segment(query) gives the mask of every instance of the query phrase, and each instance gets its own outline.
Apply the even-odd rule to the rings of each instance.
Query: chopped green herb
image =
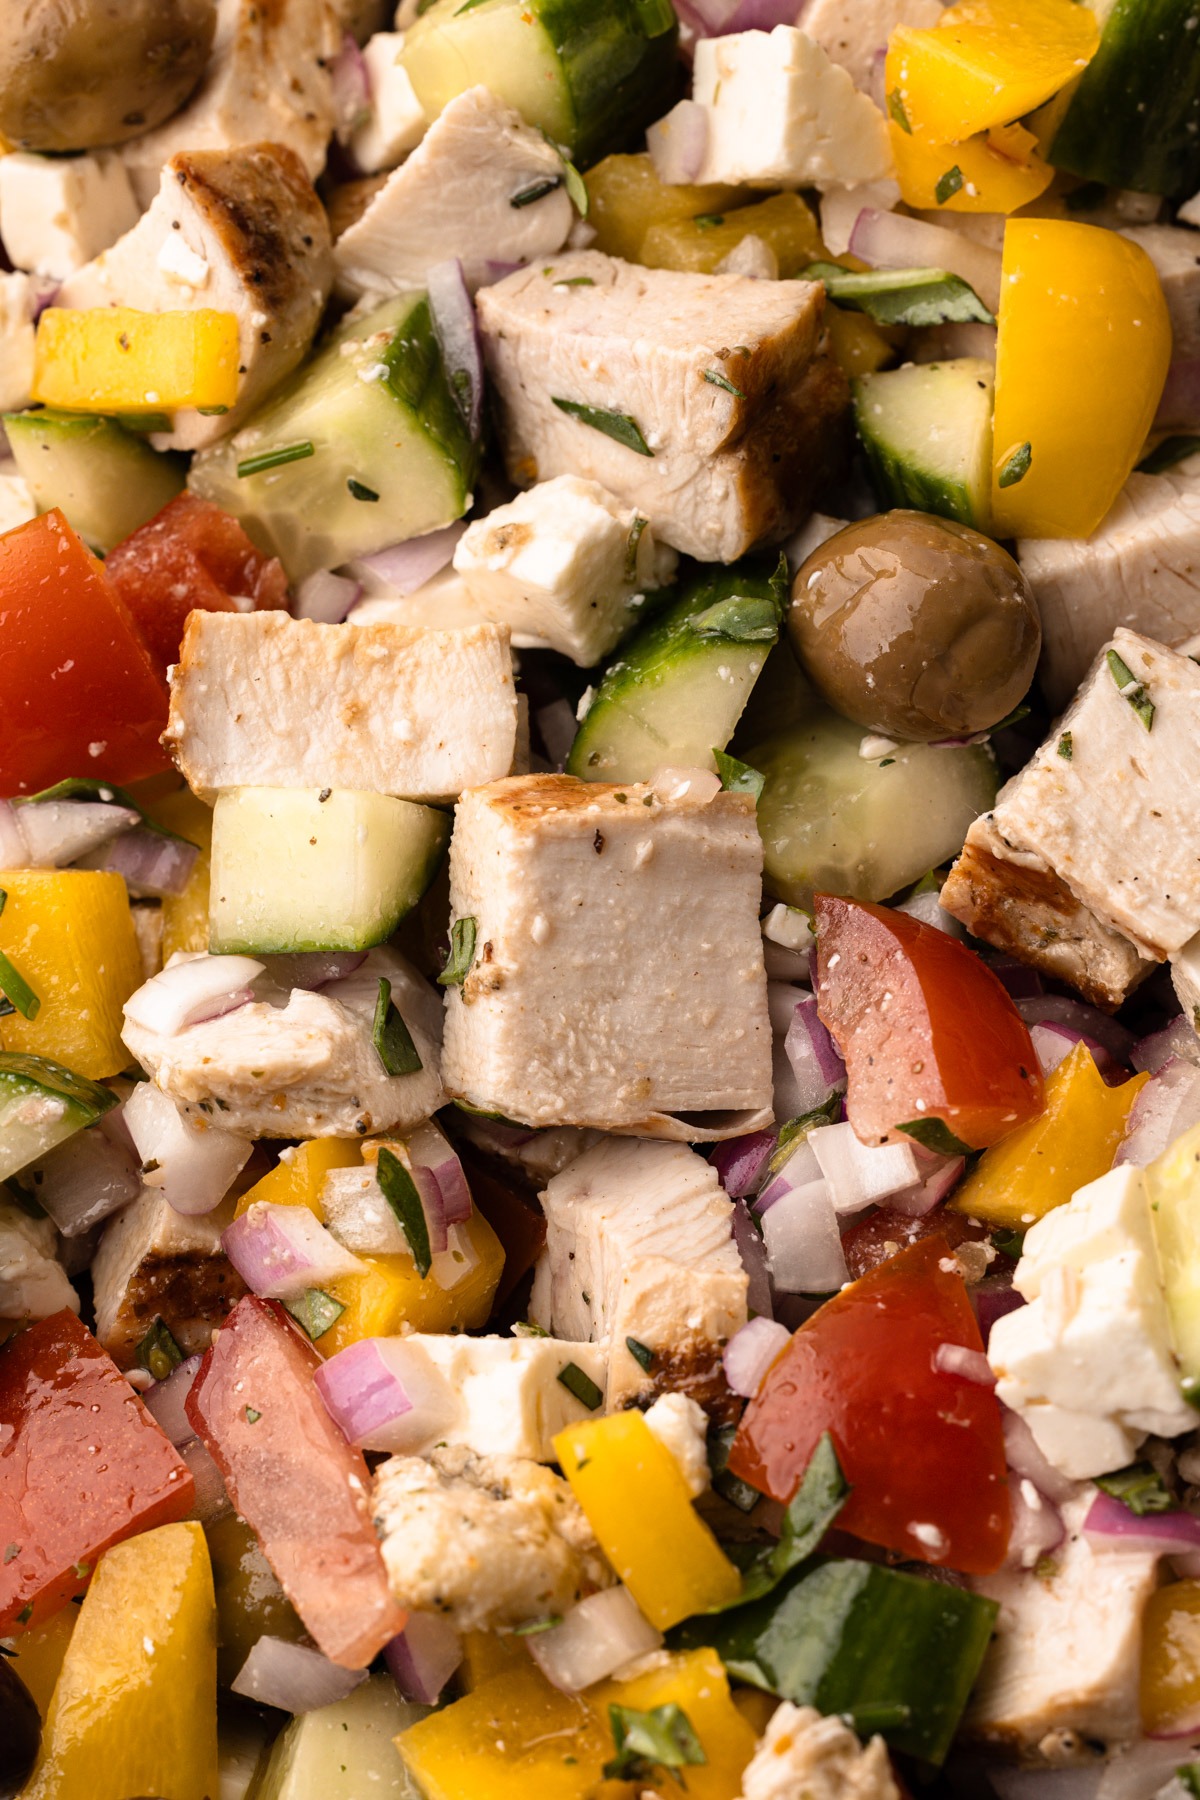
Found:
[[[1030,714],[1030,707],[1023,703],[1014,708],[1000,720],[988,728],[989,733],[995,733],[1011,727],[1020,722]]]
[[[284,1302],[286,1309],[302,1328],[310,1339],[315,1342],[329,1330],[345,1310],[345,1306],[323,1290],[312,1288],[296,1299]]]
[[[635,5],[643,31],[648,39],[654,39],[671,31],[676,26],[676,16],[671,0],[635,0]]]
[[[640,515],[636,515],[631,526],[626,546],[624,570],[624,578],[629,583],[636,582],[638,554],[640,542],[648,523],[647,519]]]
[[[183,1352],[163,1319],[159,1315],[139,1344],[135,1353],[138,1364],[152,1375],[156,1381],[162,1381],[184,1360]]]
[[[17,1615],[17,1623],[21,1624],[25,1624],[29,1622],[33,1615],[33,1603],[28,1603]]]
[[[1013,1230],[996,1230],[991,1233],[991,1240],[996,1250],[1001,1254],[1015,1261],[1019,1261],[1023,1252],[1024,1233]]]
[[[1175,1774],[1177,1779],[1189,1795],[1196,1797],[1200,1800],[1200,1762],[1193,1762],[1176,1769]]]
[[[535,203],[564,185],[564,176],[550,176],[535,182],[511,196],[509,203],[513,209],[521,209]]]
[[[1146,731],[1152,730],[1156,707],[1148,697],[1146,689],[1115,650],[1110,649],[1106,656],[1107,666],[1121,696],[1126,699]]]
[[[564,177],[568,195],[576,210],[582,218],[586,218],[589,212],[590,198],[586,184],[578,169],[568,156],[563,155]]]
[[[0,952],[0,990],[11,1008],[29,1020],[35,1019],[40,1011],[41,1000],[20,974],[9,958]]]
[[[1031,443],[1027,440],[1010,453],[1001,466],[997,479],[999,488],[1005,489],[1019,483],[1029,471],[1032,459]]]
[[[649,1347],[631,1336],[627,1336],[625,1342],[627,1350],[644,1371],[649,1372],[654,1362],[655,1352]]]
[[[1068,730],[1060,735],[1057,746],[1057,755],[1065,760],[1071,761],[1073,757],[1073,733]]]
[[[1121,1502],[1136,1517],[1178,1510],[1175,1500],[1155,1470],[1147,1463],[1136,1463],[1125,1469],[1093,1478],[1102,1491]]]
[[[707,369],[703,371],[703,378],[709,383],[723,389],[738,398],[746,398],[744,391],[737,387],[718,371]]]
[[[720,227],[725,223],[725,216],[721,214],[701,214],[695,215],[692,222],[701,230]]]
[[[765,787],[765,776],[748,765],[714,747],[712,753],[724,791],[750,793],[757,803]]]
[[[450,951],[446,964],[437,978],[439,984],[444,986],[461,985],[469,972],[475,956],[477,933],[477,919],[471,915],[454,920],[450,934]]]
[[[643,1782],[653,1779],[655,1768],[676,1770],[686,1766],[701,1766],[707,1762],[707,1756],[685,1712],[674,1702],[644,1712],[614,1704],[609,1705],[609,1717],[616,1755],[605,1764],[602,1771],[605,1778]]]
[[[551,279],[554,286],[566,288],[589,287],[596,285],[592,277],[582,276],[560,278],[555,276],[553,270],[548,269],[544,272]]]
[[[379,502],[380,494],[352,476],[347,479],[346,485],[351,497],[361,502],[372,503]]]
[[[244,1408],[245,1417],[248,1423],[253,1424],[260,1420],[262,1415],[261,1411],[249,1405]]]
[[[1160,474],[1200,450],[1200,436],[1188,435],[1177,435],[1166,438],[1137,465],[1137,471],[1150,474]]]
[[[776,1146],[768,1166],[770,1174],[776,1173],[786,1160],[799,1140],[807,1137],[810,1131],[835,1121],[841,1107],[842,1095],[837,1092],[818,1108],[788,1121],[780,1128]]]
[[[814,262],[800,271],[803,279],[823,282],[829,298],[845,309],[863,312],[880,324],[922,327],[951,322],[995,323],[994,316],[964,279],[947,271],[932,267],[855,272],[829,262]]]
[[[952,1133],[943,1120],[935,1117],[930,1117],[899,1124],[895,1128],[911,1137],[924,1148],[941,1155],[951,1156],[971,1154],[971,1148]]]
[[[563,1623],[562,1615],[549,1615],[511,1628],[511,1635],[522,1637],[537,1635],[555,1628]]]
[[[550,1335],[546,1328],[531,1320],[527,1320],[512,1327],[513,1335],[526,1338],[545,1338]]]
[[[737,1431],[736,1425],[710,1429],[707,1435],[707,1456],[714,1490],[742,1512],[749,1513],[763,1496],[758,1490],[728,1470],[728,1460]]]
[[[600,432],[640,455],[653,458],[654,453],[647,443],[636,421],[629,415],[590,406],[586,404],[552,396],[552,403],[561,411]]]
[[[373,1041],[376,1051],[387,1074],[393,1077],[415,1073],[422,1069],[423,1065],[410,1033],[398,1009],[391,998],[391,982],[385,978],[380,978],[378,994],[373,1023]]]
[[[881,759],[878,765],[879,769],[894,765],[897,759],[891,756]]]
[[[76,1578],[81,1580],[86,1578],[91,1573],[91,1564],[85,1560],[74,1564],[73,1569]]]
[[[200,416],[208,417],[223,416],[228,413],[229,409],[228,405],[217,405],[213,406],[203,407],[196,408]]]
[[[893,90],[887,97],[887,108],[890,118],[907,134],[912,136],[912,126],[899,90]]]
[[[392,1151],[381,1147],[376,1166],[376,1179],[407,1240],[419,1276],[423,1279],[429,1273],[432,1263],[428,1225],[418,1192],[409,1172]]]
[[[235,473],[239,479],[265,472],[315,455],[315,446],[310,440],[253,455],[238,462]]]
[[[715,1612],[725,1612],[770,1593],[787,1574],[811,1557],[846,1503],[851,1490],[838,1460],[831,1436],[825,1432],[814,1449],[799,1488],[785,1512],[779,1542],[758,1555],[744,1571],[742,1591],[733,1602],[710,1609]]]
[[[590,1411],[596,1411],[603,1403],[604,1395],[602,1390],[575,1362],[567,1363],[558,1373],[557,1379],[561,1385],[577,1399]]]
[[[964,181],[961,169],[955,164],[941,176],[935,185],[935,199],[939,206],[945,205],[949,199],[962,190]]]
[[[21,1546],[14,1542],[8,1544],[5,1550],[3,1561],[5,1565],[9,1564],[20,1554]]]
[[[780,612],[773,599],[741,595],[734,595],[692,615],[687,621],[687,628],[698,636],[723,638],[733,642],[755,642],[774,643],[778,634]]]
[[[458,17],[475,9],[485,3],[485,0],[464,0],[464,3],[457,8],[453,16]]]

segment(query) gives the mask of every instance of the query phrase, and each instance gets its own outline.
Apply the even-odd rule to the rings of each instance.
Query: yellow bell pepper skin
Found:
[[[703,1765],[688,1765],[684,1771],[688,1800],[736,1800],[742,1790],[742,1774],[756,1748],[757,1734],[733,1700],[723,1664],[714,1649],[706,1648],[674,1655],[645,1674],[629,1681],[608,1681],[588,1691],[586,1697],[603,1724],[608,1722],[608,1706],[613,1703],[639,1712],[674,1703],[682,1709],[700,1741],[707,1759]]]
[[[404,1254],[363,1259],[367,1273],[341,1277],[327,1289],[346,1309],[316,1345],[325,1358],[363,1338],[398,1334],[405,1325],[416,1331],[442,1332],[480,1328],[487,1322],[504,1265],[504,1251],[498,1237],[480,1213],[474,1212],[462,1228],[479,1262],[453,1289],[442,1289],[433,1271],[422,1280],[412,1259]]]
[[[79,1612],[75,1605],[66,1605],[39,1624],[29,1628],[15,1640],[11,1654],[13,1668],[27,1687],[44,1721],[47,1716],[54,1689],[59,1677]]]
[[[793,278],[808,264],[825,256],[817,218],[798,194],[788,192],[724,214],[694,216],[652,223],[644,235],[638,260],[649,267],[705,273],[715,272],[724,259],[748,236],[757,236],[775,253],[781,279]]]
[[[524,1671],[529,1668],[529,1658],[524,1639],[514,1634],[477,1630],[465,1633],[462,1638],[463,1662],[458,1673],[464,1689],[468,1693],[501,1675]]]
[[[182,894],[165,896],[162,905],[164,963],[176,952],[207,952],[209,945],[209,898],[212,826],[212,811],[185,788],[146,806],[147,813],[158,823],[198,846],[200,851]]]
[[[1142,1073],[1116,1087],[1106,1086],[1085,1043],[1078,1042],[1045,1083],[1045,1110],[988,1149],[949,1202],[950,1209],[1000,1228],[1021,1231],[1050,1211],[1070,1201],[1076,1190],[1109,1171],[1133,1104],[1149,1077]]]
[[[132,1060],[120,1037],[123,1004],[144,980],[125,881],[118,874],[93,871],[18,870],[0,873],[0,887],[8,896],[0,917],[0,950],[9,957],[41,1003],[32,1020],[13,1013],[0,1020],[0,1049],[45,1056],[90,1079],[101,1080],[127,1068]]]
[[[47,309],[39,321],[35,343],[34,399],[47,405],[84,412],[157,413],[195,407],[232,407],[237,399],[239,353],[237,316],[208,309],[154,313],[120,308]]]
[[[1036,138],[1019,123],[1000,127],[959,142],[940,142],[918,132],[906,132],[893,119],[889,128],[898,179],[905,204],[915,208],[951,212],[1008,214],[1038,198],[1051,184],[1055,172],[1041,155]]]
[[[23,1800],[129,1800],[130,1796],[170,1795],[171,1800],[211,1800],[218,1792],[216,1713],[216,1621],[212,1578],[203,1531],[197,1523],[163,1526],[115,1546],[103,1556],[83,1604],[51,1703],[40,1758]]]
[[[577,1424],[560,1433],[554,1440],[557,1458],[605,1554],[651,1623],[663,1631],[692,1614],[737,1598],[742,1578],[695,1510],[679,1465],[635,1410]]]
[[[936,27],[924,31],[900,26],[890,35],[885,74],[890,116],[906,119],[913,132],[942,143],[966,139],[992,127],[1009,123],[1038,108],[1083,71],[1099,44],[1099,29],[1094,12],[1069,0],[968,0],[945,10]]]
[[[588,223],[597,234],[592,247],[631,262],[641,261],[642,244],[652,226],[724,215],[745,204],[752,196],[748,190],[724,184],[672,185],[661,181],[648,154],[608,156],[589,170],[585,178],[589,199]]]
[[[841,308],[827,302],[823,317],[829,339],[830,355],[851,378],[874,372],[897,360],[897,347],[880,327],[866,315]]]
[[[361,1146],[358,1140],[327,1138],[311,1140],[284,1152],[277,1166],[239,1197],[234,1216],[239,1216],[259,1200],[280,1205],[304,1205],[320,1223],[324,1222],[321,1193],[326,1176],[334,1170],[355,1167],[361,1163]]]
[[[1017,219],[1006,225],[999,315],[993,445],[993,534],[997,537],[1088,537],[1105,518],[1139,457],[1158,405],[1171,355],[1171,327],[1159,278],[1144,250],[1112,231],[1070,221]],[[1021,461],[1028,445],[1027,472],[1013,481],[1014,457]]]
[[[523,1670],[497,1676],[458,1701],[407,1729],[395,1739],[401,1758],[426,1800],[590,1800],[601,1780],[603,1763],[613,1755],[613,1735],[585,1698],[559,1693],[530,1662]],[[632,1791],[622,1783],[614,1791],[622,1796]]]
[[[1144,1733],[1166,1737],[1193,1729],[1200,1701],[1200,1581],[1187,1579],[1162,1587],[1150,1596],[1143,1613],[1140,1682],[1140,1705]]]

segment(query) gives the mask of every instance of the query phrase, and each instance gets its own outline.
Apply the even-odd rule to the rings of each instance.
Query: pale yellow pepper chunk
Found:
[[[281,1205],[303,1205],[320,1221],[324,1222],[321,1194],[326,1176],[332,1171],[358,1166],[361,1161],[361,1146],[358,1140],[326,1138],[307,1141],[290,1150],[285,1150],[275,1168],[239,1197],[234,1216],[239,1216],[258,1201]]]
[[[1036,137],[1019,124],[1002,126],[960,142],[940,143],[921,133],[905,131],[893,121],[890,126],[890,137],[904,203],[918,209],[968,213],[1009,214],[1039,197],[1050,185],[1055,172],[1040,154]]]
[[[674,1655],[635,1680],[610,1681],[588,1691],[587,1698],[606,1722],[610,1703],[640,1712],[671,1704],[679,1705],[698,1737],[706,1758],[705,1764],[684,1767],[687,1800],[736,1800],[742,1790],[742,1774],[756,1748],[756,1732],[733,1701],[723,1663],[714,1649],[704,1648]]]
[[[642,245],[652,227],[724,215],[746,204],[754,196],[748,189],[722,184],[681,185],[662,183],[647,152],[606,157],[587,172],[586,180],[589,198],[588,224],[596,233],[593,248],[635,263],[642,260]]]
[[[1132,1106],[1149,1077],[1142,1073],[1116,1087],[1106,1085],[1087,1046],[1080,1041],[1050,1075],[1045,1084],[1045,1111],[989,1148],[949,1202],[951,1209],[1000,1228],[1022,1231],[1050,1211],[1070,1201],[1077,1189],[1107,1173],[1123,1136]]]
[[[655,222],[645,233],[638,260],[650,267],[712,274],[748,235],[758,237],[775,255],[781,279],[797,276],[805,266],[825,255],[817,219],[809,206],[796,193],[785,193],[730,212]]]
[[[165,414],[181,408],[231,408],[238,393],[239,337],[236,315],[207,309],[153,313],[124,308],[67,309],[51,307],[41,316],[36,335],[33,398],[47,405],[74,411]]]
[[[146,811],[156,822],[198,846],[199,852],[182,893],[164,897],[162,907],[164,964],[176,952],[207,952],[209,945],[209,894],[211,861],[212,811],[184,787],[147,806]]]
[[[655,1437],[638,1411],[627,1411],[567,1428],[554,1439],[557,1458],[606,1556],[651,1623],[662,1631],[693,1614],[737,1598],[742,1578],[694,1509],[684,1476],[670,1451]]]
[[[476,1630],[465,1633],[462,1638],[463,1662],[457,1675],[465,1691],[469,1693],[501,1675],[523,1671],[529,1667],[529,1657],[524,1638],[515,1634]]]
[[[90,1079],[103,1080],[128,1067],[132,1060],[120,1037],[123,1004],[143,982],[142,966],[125,883],[120,874],[77,870],[0,870],[0,887],[8,896],[0,917],[0,950],[11,960],[41,1003],[34,1019],[11,1013],[0,1020],[0,1049],[45,1056]]]
[[[163,1526],[115,1546],[103,1556],[82,1606],[51,1702],[40,1758],[23,1800],[130,1800],[130,1796],[169,1796],[171,1800],[213,1800],[218,1792],[216,1709],[216,1617],[212,1576],[203,1531],[197,1523]]]
[[[1140,1675],[1140,1704],[1143,1732],[1153,1736],[1168,1737],[1192,1730],[1200,1700],[1200,1581],[1187,1579],[1165,1586],[1149,1597],[1142,1619],[1142,1653]]]
[[[590,1800],[614,1746],[610,1731],[583,1697],[560,1694],[530,1662],[525,1669],[497,1676],[454,1703],[398,1735],[395,1745],[426,1800]],[[619,1795],[629,1791],[623,1784],[614,1790]]]
[[[329,1284],[328,1292],[345,1307],[344,1312],[318,1342],[318,1350],[327,1357],[366,1337],[398,1335],[405,1326],[417,1331],[440,1332],[479,1328],[486,1324],[504,1265],[504,1249],[495,1233],[481,1214],[475,1211],[462,1227],[475,1262],[449,1290],[439,1285],[434,1270],[421,1279],[411,1256],[401,1254],[361,1259],[367,1266],[366,1273],[344,1276]]]
[[[11,1654],[13,1667],[29,1691],[43,1719],[47,1717],[54,1689],[59,1677],[79,1612],[76,1606],[69,1603],[39,1624],[27,1628],[15,1641]]]

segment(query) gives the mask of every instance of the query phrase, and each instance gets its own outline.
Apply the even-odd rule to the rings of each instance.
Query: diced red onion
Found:
[[[832,1198],[824,1181],[817,1180],[794,1189],[777,1200],[763,1215],[763,1235],[774,1287],[785,1292],[828,1293],[841,1287],[849,1278]]]
[[[989,961],[992,971],[1014,1000],[1036,998],[1044,994],[1044,983],[1038,971],[1013,959],[1000,957]]]
[[[882,113],[887,111],[886,87],[886,45],[879,45],[872,54],[867,81],[864,90],[875,103]]]
[[[732,1214],[732,1233],[744,1269],[748,1275],[747,1306],[750,1312],[768,1318],[772,1317],[773,1307],[766,1251],[761,1234],[754,1224],[744,1200],[736,1200]]]
[[[985,1349],[990,1341],[991,1330],[997,1320],[1027,1304],[1024,1298],[1013,1286],[1007,1278],[989,1277],[970,1292]]]
[[[965,937],[965,929],[959,921],[941,907],[938,891],[926,890],[899,904],[894,910],[905,913],[921,922],[941,931],[947,935],[959,938]]]
[[[31,1182],[37,1199],[63,1235],[70,1238],[84,1235],[138,1195],[142,1186],[133,1152],[96,1129],[81,1131],[57,1147],[24,1174],[23,1180]]]
[[[406,540],[359,559],[356,565],[378,580],[396,597],[404,597],[420,588],[450,564],[458,541],[467,527],[461,521],[424,535]]]
[[[66,866],[139,823],[139,815],[131,809],[115,804],[69,800],[35,802],[14,809],[18,827],[27,847],[24,864],[32,867],[53,868]]]
[[[996,1385],[996,1378],[984,1353],[967,1346],[944,1342],[937,1346],[932,1359],[935,1371],[963,1378],[977,1385],[991,1388]]]
[[[1039,1447],[1026,1421],[1013,1410],[1002,1408],[1002,1421],[1006,1459],[1009,1467],[1018,1475],[1029,1479],[1041,1493],[1057,1505],[1065,1503],[1076,1492],[1076,1484],[1059,1472],[1049,1461]]]
[[[931,1169],[918,1153],[917,1160],[919,1171],[928,1169],[914,1185],[897,1191],[888,1197],[888,1207],[909,1217],[923,1217],[945,1200],[961,1178],[966,1166],[965,1157],[938,1157]]]
[[[218,1205],[249,1158],[253,1146],[250,1140],[181,1113],[172,1099],[149,1081],[139,1083],[124,1104],[124,1119],[142,1166],[142,1178],[146,1186],[160,1188],[167,1203],[176,1211],[189,1216],[209,1213]]]
[[[1032,1569],[1042,1557],[1050,1554],[1059,1547],[1065,1535],[1065,1527],[1058,1507],[1027,1477],[1021,1477],[1009,1484],[1012,1521],[1006,1561],[1007,1566],[1027,1570]]]
[[[778,25],[794,25],[797,15],[797,0],[679,0],[676,9],[681,21],[689,26],[696,37],[707,37],[754,30],[769,31]]]
[[[477,438],[481,430],[484,381],[483,358],[474,306],[465,280],[461,262],[456,257],[435,265],[427,271],[426,284],[434,331],[439,343],[451,391],[472,437]]]
[[[1200,1123],[1200,1066],[1173,1057],[1154,1075],[1137,1096],[1130,1112],[1125,1135],[1116,1153],[1115,1163],[1145,1167],[1159,1156],[1185,1132]]]
[[[204,1525],[231,1511],[232,1507],[220,1469],[202,1441],[197,1437],[193,1436],[177,1446],[181,1458],[192,1474],[194,1485],[194,1494],[190,1518]]]
[[[232,1691],[260,1704],[272,1706],[292,1714],[309,1712],[345,1699],[367,1678],[367,1670],[348,1670],[334,1663],[315,1648],[264,1635],[258,1639],[231,1685]]]
[[[777,1133],[768,1129],[724,1141],[715,1146],[709,1158],[726,1193],[734,1199],[756,1194],[765,1179],[769,1162],[777,1142]]]
[[[197,846],[145,826],[139,826],[116,837],[102,847],[77,860],[79,866],[122,875],[129,887],[159,898],[183,894],[199,854]]]
[[[472,1215],[473,1203],[461,1162],[447,1139],[430,1120],[407,1138],[406,1145],[412,1168],[428,1171],[440,1191],[442,1217],[447,1225],[465,1223]]]
[[[491,285],[518,271],[526,265],[518,261],[510,261],[488,258],[480,265],[475,265],[475,276],[478,286]],[[478,271],[482,268],[483,279],[478,279]]]
[[[446,1429],[456,1413],[456,1397],[423,1348],[400,1338],[363,1338],[327,1359],[314,1374],[314,1382],[328,1411],[349,1441],[365,1449],[412,1454],[424,1449]]]
[[[1200,1518],[1182,1510],[1136,1515],[1119,1500],[1105,1492],[1097,1492],[1083,1523],[1084,1534],[1095,1549],[1151,1551],[1164,1555],[1200,1550]]]
[[[384,1657],[400,1692],[406,1699],[426,1705],[436,1704],[446,1684],[462,1663],[464,1653],[460,1636],[445,1619],[434,1613],[416,1612],[410,1614],[404,1631],[385,1646]]]
[[[1130,1062],[1135,1070],[1157,1074],[1172,1057],[1200,1064],[1200,1039],[1186,1017],[1181,1012],[1162,1029],[1140,1040],[1131,1051]]]
[[[695,767],[663,766],[653,771],[648,784],[661,801],[668,803],[686,798],[701,804],[711,801],[721,790],[720,778],[715,772]]]
[[[263,962],[269,978],[284,990],[300,989],[308,991],[318,991],[328,984],[343,980],[356,973],[367,958],[363,951],[329,952],[317,951],[288,953],[264,956]]]
[[[282,1205],[267,1201],[255,1202],[222,1233],[222,1249],[251,1291],[263,1298],[288,1299],[315,1287],[321,1288],[340,1277],[364,1272],[364,1263],[343,1247],[305,1205]]]
[[[911,1188],[921,1180],[921,1173],[912,1146],[906,1142],[871,1147],[860,1142],[849,1123],[820,1126],[809,1133],[808,1140],[830,1193],[835,1210],[840,1215],[856,1213],[868,1206],[878,1204],[896,1192]]]
[[[1088,1048],[1100,1072],[1105,1075],[1120,1073],[1120,1067],[1099,1042],[1072,1026],[1049,1021],[1030,1026],[1030,1035],[1043,1077],[1048,1077],[1070,1054],[1077,1044],[1082,1043]]]
[[[339,144],[347,145],[354,134],[370,114],[371,98],[369,76],[364,57],[353,35],[348,31],[343,34],[341,49],[330,66],[331,93],[335,123],[335,133]]]
[[[957,275],[967,282],[990,311],[997,312],[1000,298],[1001,254],[975,242],[962,232],[895,213],[865,207],[851,232],[850,251],[873,268],[938,268]]]
[[[529,1636],[526,1641],[529,1652],[547,1680],[562,1692],[577,1693],[616,1673],[635,1660],[660,1649],[664,1639],[641,1612],[627,1589],[621,1584],[590,1595],[568,1611],[561,1624]]]
[[[362,595],[362,584],[349,577],[339,575],[330,570],[318,570],[302,581],[296,589],[292,612],[294,617],[322,623],[341,623]]]
[[[785,1326],[760,1316],[752,1319],[733,1334],[723,1350],[722,1362],[727,1382],[732,1392],[747,1398],[753,1397],[767,1372],[791,1340],[791,1335]]]
[[[1118,1062],[1127,1065],[1136,1040],[1130,1030],[1096,1008],[1066,997],[1051,995],[1015,999],[1016,1009],[1028,1026],[1041,1023],[1051,1023],[1069,1026],[1101,1045]]]
[[[142,985],[125,1004],[124,1013],[134,1024],[163,1036],[172,1036],[190,1026],[226,1014],[254,998],[249,985],[264,969],[262,962],[241,955],[215,956],[199,954],[174,957],[167,967]]]
[[[687,185],[697,181],[703,169],[708,146],[710,126],[707,106],[685,98],[678,102],[665,116],[649,127],[646,134],[647,147],[659,180],[668,185]]]
[[[143,1394],[145,1404],[171,1442],[178,1447],[195,1437],[195,1432],[184,1410],[184,1404],[202,1360],[198,1353],[181,1363],[164,1379],[156,1382]]]
[[[1200,360],[1180,360],[1170,363],[1154,422],[1156,426],[1181,426],[1194,427],[1200,424]]]
[[[1,800],[0,805],[0,868],[13,869],[29,866],[29,851],[19,823],[19,810],[6,800]]]
[[[806,1113],[824,1105],[835,1092],[845,1091],[846,1070],[827,1029],[818,1016],[817,1003],[815,996],[806,996],[797,1002],[784,1041],[785,1055],[793,1073],[799,1100],[799,1113]]]
[[[820,1167],[807,1135],[792,1146],[785,1159],[764,1186],[752,1203],[752,1210],[761,1219],[767,1210],[791,1192],[812,1182],[822,1180]]]

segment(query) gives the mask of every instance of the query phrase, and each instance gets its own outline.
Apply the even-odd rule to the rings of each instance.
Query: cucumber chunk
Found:
[[[625,651],[609,666],[576,735],[566,765],[568,772],[589,781],[643,781],[663,766],[715,767],[713,751],[726,748],[776,638],[787,593],[786,568],[749,560],[730,569],[712,569],[685,580],[665,610],[632,639]]]
[[[215,953],[269,954],[301,951],[366,949],[386,940],[422,897],[438,867],[450,835],[450,817],[434,808],[370,792],[242,787],[221,793],[214,808],[210,900],[210,948]]]
[[[854,420],[883,507],[909,507],[951,518],[985,533],[990,531],[990,511],[994,366],[983,359],[963,358],[925,365],[912,365],[865,375],[853,383]]]
[[[420,1800],[420,1793],[394,1748],[394,1736],[427,1715],[430,1709],[403,1701],[390,1674],[380,1673],[370,1677],[346,1699],[294,1717],[276,1741],[254,1791],[255,1800],[368,1800]]]
[[[258,542],[280,557],[292,581],[452,523],[468,509],[479,456],[455,403],[433,329],[426,295],[410,291],[341,328],[317,356],[259,410],[244,429],[195,457],[189,487],[235,514]]]
[[[40,513],[58,507],[75,530],[92,547],[105,553],[149,520],[184,488],[186,471],[183,457],[157,454],[142,438],[126,430],[116,420],[104,416],[68,413],[49,409],[4,415],[3,422],[19,472],[28,485]]]
[[[677,24],[670,6],[626,0],[508,0],[436,0],[407,32],[400,60],[427,115],[436,116],[450,100],[474,85],[484,85],[584,163],[630,138],[660,113],[673,84]]]
[[[69,1070],[50,1059],[30,1054],[0,1051],[0,1182],[22,1169],[76,1133],[94,1124],[102,1115],[118,1103],[114,1092]]]
[[[764,845],[764,886],[770,895],[791,905],[810,907],[814,890],[827,890],[855,899],[882,901],[958,853],[971,822],[994,802],[997,783],[994,761],[985,746],[940,748],[924,744],[903,744],[876,761],[860,756],[864,730],[815,702],[807,716],[758,744],[738,749],[738,755],[767,778],[758,805],[758,822]]]

